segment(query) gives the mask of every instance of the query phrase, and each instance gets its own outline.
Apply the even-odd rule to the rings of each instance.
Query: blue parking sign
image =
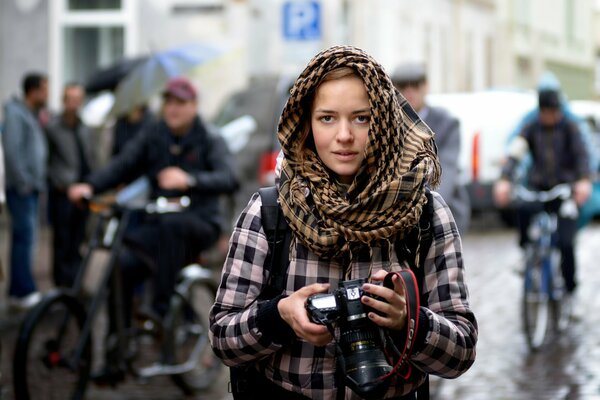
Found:
[[[285,39],[302,41],[313,40],[317,40],[321,38],[321,6],[319,2],[306,0],[307,1],[286,1],[283,5],[283,34]]]

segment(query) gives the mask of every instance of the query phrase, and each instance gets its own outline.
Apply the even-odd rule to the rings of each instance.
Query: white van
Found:
[[[443,107],[459,119],[462,139],[460,159],[461,175],[462,180],[468,187],[473,212],[494,209],[492,190],[494,182],[499,178],[502,161],[506,152],[507,140],[511,132],[516,128],[523,116],[537,105],[537,94],[532,91],[500,90],[490,90],[481,92],[463,93],[429,94],[426,101],[431,105]]]

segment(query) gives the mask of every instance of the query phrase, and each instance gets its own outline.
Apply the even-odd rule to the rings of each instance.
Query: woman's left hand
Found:
[[[368,293],[370,296],[363,295],[361,299],[362,303],[377,311],[370,311],[367,316],[377,325],[393,330],[402,330],[406,323],[407,313],[404,288],[397,274],[392,277],[394,285],[394,290],[387,288],[382,285],[368,284],[363,284],[363,290]],[[372,277],[372,281],[382,282],[389,272],[381,270],[375,273]],[[381,300],[375,299],[371,296],[377,296],[383,299]]]

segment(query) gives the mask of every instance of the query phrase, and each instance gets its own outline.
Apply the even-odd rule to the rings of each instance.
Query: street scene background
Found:
[[[597,210],[577,237],[579,279],[574,320],[569,330],[536,353],[528,351],[522,329],[520,310],[523,256],[517,244],[513,216],[497,210],[491,199],[491,187],[499,175],[509,136],[524,115],[537,105],[536,87],[542,74],[550,71],[560,83],[563,96],[585,128],[591,153],[600,159],[600,1],[584,0],[305,0],[6,0],[0,2],[0,102],[21,95],[21,80],[25,73],[39,70],[49,76],[48,114],[60,113],[63,87],[67,82],[81,82],[88,91],[80,117],[93,131],[93,147],[100,166],[110,161],[116,121],[141,101],[153,112],[160,113],[161,80],[154,79],[138,93],[131,88],[137,85],[132,72],[150,60],[185,58],[189,63],[176,65],[199,89],[199,115],[221,132],[235,157],[241,188],[231,197],[224,199],[223,210],[230,225],[258,187],[273,184],[273,157],[279,150],[276,134],[277,122],[292,82],[315,52],[335,44],[351,44],[367,50],[391,73],[400,63],[411,62],[423,65],[428,75],[429,102],[447,108],[461,123],[460,181],[469,188],[473,216],[469,230],[462,233],[465,263],[472,306],[479,323],[478,355],[474,367],[457,380],[431,379],[432,399],[502,400],[507,399],[600,400],[600,275],[599,270],[600,214]],[[5,205],[0,216],[0,260],[3,266],[0,281],[0,397],[4,400],[14,399],[12,372],[15,339],[24,312],[9,309],[7,293],[9,216]],[[88,399],[186,399],[167,377],[140,382],[130,379],[113,389],[89,385]],[[42,196],[34,276],[42,294],[52,289],[50,230]],[[226,368],[212,388],[193,399],[231,399]],[[215,275],[219,275],[227,235],[205,256]],[[97,271],[86,282],[93,287],[99,277]],[[94,360],[94,367],[101,363],[101,348]],[[99,79],[109,70],[108,83]],[[600,195],[600,184],[595,176],[595,187]],[[100,268],[105,259],[101,256],[96,261]],[[0,128],[4,111],[0,108]]]

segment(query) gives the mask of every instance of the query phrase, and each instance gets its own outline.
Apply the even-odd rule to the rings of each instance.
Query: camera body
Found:
[[[355,321],[367,317],[367,312],[372,310],[361,303],[360,299],[364,295],[370,295],[362,290],[362,285],[366,282],[363,278],[354,280],[344,281],[340,282],[339,287],[333,293],[323,294],[316,294],[309,297],[306,306],[309,317],[312,322],[325,325],[337,322],[342,318],[350,319],[350,321]]]
[[[306,306],[309,317],[312,322],[324,325],[330,325],[335,323],[339,326],[340,334],[339,343],[345,368],[346,383],[355,392],[365,398],[370,399],[382,398],[389,386],[389,380],[381,379],[393,370],[384,353],[381,328],[371,321],[368,317],[368,312],[373,310],[361,303],[361,297],[368,294],[363,291],[362,286],[365,282],[364,278],[340,282],[338,288],[332,294],[317,294],[309,297]]]

